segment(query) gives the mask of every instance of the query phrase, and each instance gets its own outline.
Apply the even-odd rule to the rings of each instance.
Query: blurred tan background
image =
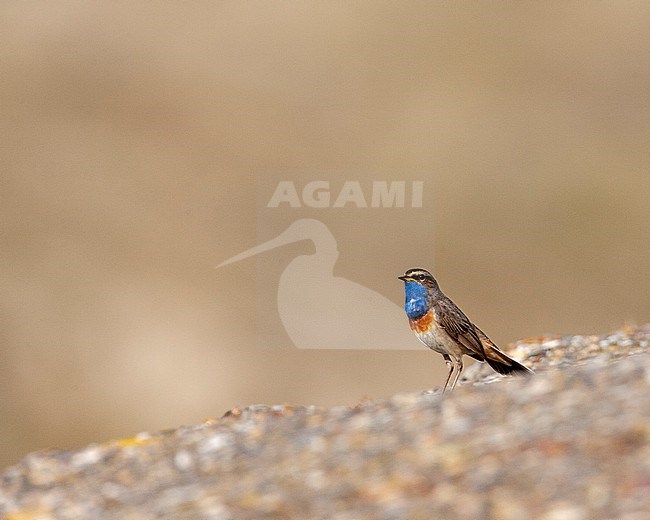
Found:
[[[648,2],[359,2],[297,3],[219,2],[165,3],[3,2],[0,7],[1,213],[0,360],[0,467],[15,462],[31,449],[74,446],[214,418],[233,406],[260,402],[333,405],[431,387],[444,381],[441,357],[426,351],[264,351],[244,347],[252,333],[237,298],[254,290],[250,264],[238,264],[225,274],[212,267],[257,243],[255,179],[263,171],[352,172],[389,178],[419,171],[433,187],[433,201],[420,229],[408,229],[396,244],[404,262],[369,261],[361,248],[340,256],[336,274],[372,285],[385,277],[384,295],[400,305],[403,297],[397,275],[414,264],[433,265],[444,290],[499,343],[545,333],[601,333],[650,318],[650,198]],[[423,232],[433,234],[434,252],[428,259],[409,238]]]

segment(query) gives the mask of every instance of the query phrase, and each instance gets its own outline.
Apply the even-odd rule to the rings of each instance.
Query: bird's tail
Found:
[[[498,373],[504,375],[521,375],[532,374],[533,371],[517,361],[511,358],[504,353],[477,327],[477,331],[482,342],[487,363]]]

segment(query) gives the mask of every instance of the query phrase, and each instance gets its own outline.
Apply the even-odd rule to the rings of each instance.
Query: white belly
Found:
[[[443,330],[438,327],[434,320],[429,330],[422,332],[417,332],[416,335],[421,342],[431,349],[441,354],[446,354],[458,359],[462,356],[462,351],[459,345]]]

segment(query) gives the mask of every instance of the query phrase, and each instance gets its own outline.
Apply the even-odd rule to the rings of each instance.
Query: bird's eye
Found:
[[[418,277],[419,280],[422,281],[426,278],[425,277],[423,274],[419,274]]]

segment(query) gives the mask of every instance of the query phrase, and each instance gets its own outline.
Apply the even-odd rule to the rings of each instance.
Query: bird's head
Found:
[[[438,284],[432,274],[426,270],[421,268],[413,268],[406,271],[405,274],[399,277],[398,278],[404,281],[407,285],[411,283],[415,283],[430,289],[438,289]]]

